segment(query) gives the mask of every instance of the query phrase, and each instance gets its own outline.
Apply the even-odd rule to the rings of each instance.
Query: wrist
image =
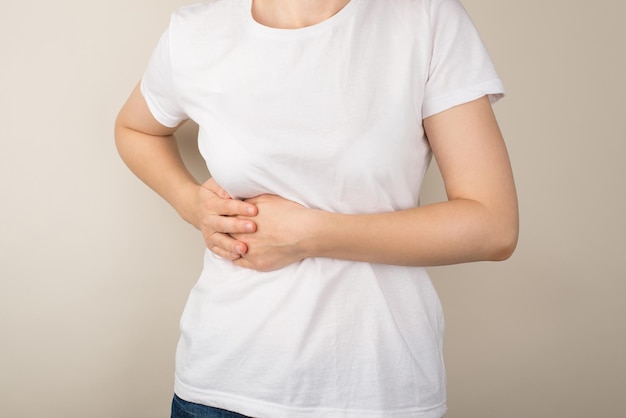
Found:
[[[303,258],[311,258],[324,256],[325,237],[324,232],[330,219],[328,218],[330,214],[321,210],[313,209],[309,209],[309,215],[307,221],[302,224],[304,231],[302,235],[304,237],[300,244],[301,250],[304,256]]]
[[[182,186],[176,188],[176,192],[170,203],[174,208],[181,218],[195,227],[198,228],[198,221],[197,217],[198,211],[197,204],[198,206],[198,196],[201,187],[198,183],[190,182]]]

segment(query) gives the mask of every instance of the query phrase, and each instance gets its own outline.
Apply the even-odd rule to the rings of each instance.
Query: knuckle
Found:
[[[226,201],[225,202],[225,209],[229,215],[236,215],[240,213],[240,209],[242,202],[238,200],[228,200]]]
[[[213,217],[203,217],[201,221],[201,229],[204,231],[211,231],[213,228],[214,220],[211,218]]]
[[[216,248],[223,249],[223,245],[220,245],[219,234],[211,233],[204,239],[211,248]]]
[[[222,217],[218,216],[210,216],[207,221],[207,229],[211,230],[213,233],[223,231],[224,228],[223,225],[224,222]]]

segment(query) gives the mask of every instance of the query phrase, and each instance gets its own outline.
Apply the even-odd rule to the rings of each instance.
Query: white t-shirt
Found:
[[[458,0],[352,0],[340,12],[322,23],[296,30],[268,28],[251,17],[251,0],[215,0],[177,10],[159,44],[142,81],[142,91],[153,114],[163,125],[174,126],[188,117],[199,124],[199,147],[213,176],[233,197],[246,198],[265,193],[277,194],[309,207],[344,213],[377,213],[417,207],[421,183],[432,155],[421,124],[425,117],[488,94],[495,100],[504,90],[477,32]],[[275,271],[262,273],[238,267],[206,251],[203,272],[191,292],[181,322],[181,338],[177,349],[175,391],[183,399],[257,417],[284,418],[313,417],[406,417],[439,418],[445,414],[445,374],[442,356],[443,320],[439,299],[424,268],[404,267],[314,257]]]

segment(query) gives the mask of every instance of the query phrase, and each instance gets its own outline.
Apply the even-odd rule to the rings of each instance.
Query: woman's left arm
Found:
[[[394,212],[375,214],[349,215],[308,209],[277,196],[263,195],[251,200],[258,208],[258,214],[254,219],[258,232],[236,236],[249,245],[249,252],[235,263],[241,266],[263,271],[276,269],[308,257],[325,257],[394,265],[425,266],[444,265],[475,261],[504,260],[510,256],[516,246],[518,234],[518,212],[516,192],[510,163],[503,138],[487,96],[449,109],[424,120],[424,128],[443,178],[448,201]]]

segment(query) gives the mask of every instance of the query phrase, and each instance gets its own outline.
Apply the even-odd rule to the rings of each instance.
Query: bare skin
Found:
[[[313,25],[323,21],[334,15],[349,3],[349,0],[327,0],[323,1],[315,0],[254,0],[252,6],[252,14],[256,21],[264,25],[276,28],[287,29],[297,29]]]
[[[208,249],[240,266],[261,271],[274,270],[309,257],[326,257],[396,265],[427,266],[509,258],[516,245],[518,233],[518,217],[517,200],[511,167],[504,142],[487,97],[458,106],[425,119],[424,128],[443,177],[448,201],[401,211],[369,215],[348,215],[309,209],[275,195],[262,195],[244,202],[230,198],[212,179],[202,184],[193,178],[182,162],[173,135],[178,127],[166,127],[157,122],[151,114],[139,89],[135,88],[116,120],[116,143],[121,156],[135,174],[171,204],[183,218],[202,232]],[[296,28],[318,23],[339,11],[349,1],[289,0],[254,0],[253,13],[258,22],[273,27]]]

